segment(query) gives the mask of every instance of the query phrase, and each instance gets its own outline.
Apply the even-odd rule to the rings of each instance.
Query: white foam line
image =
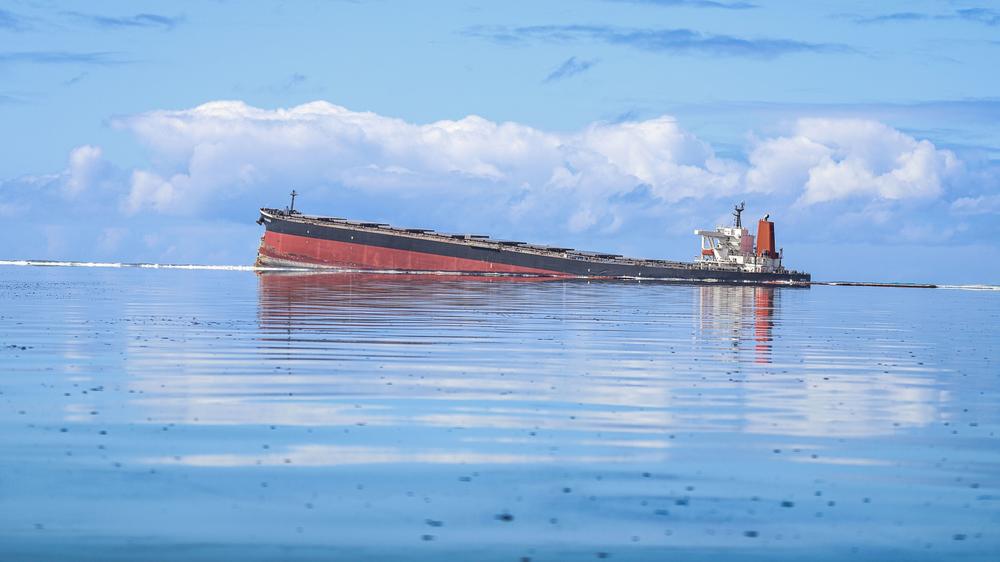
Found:
[[[148,269],[176,269],[199,270],[216,270],[239,271],[255,271],[259,269],[265,269],[252,266],[224,265],[207,265],[185,264],[155,264],[143,263],[133,265],[136,267]]]
[[[168,269],[199,270],[246,271],[305,271],[300,268],[261,267],[246,265],[212,265],[190,264],[166,264],[144,263],[98,262],[58,261],[44,260],[0,260],[0,265],[24,266],[59,267],[81,267],[116,268]]]
[[[1000,291],[1000,286],[994,285],[970,284],[972,285],[938,285],[938,288],[945,289],[979,291]]]
[[[66,262],[44,261],[37,261],[29,260],[27,265],[35,266],[56,267],[93,267],[114,268],[123,267],[125,264],[114,262]]]

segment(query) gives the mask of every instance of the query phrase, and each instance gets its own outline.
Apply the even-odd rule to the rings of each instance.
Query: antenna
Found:
[[[735,218],[735,228],[742,228],[741,219],[741,214],[745,208],[745,201],[741,201],[738,205],[735,205],[733,214]]]
[[[293,189],[290,194],[291,196],[291,204],[289,208],[289,213],[294,212],[295,197],[299,194]]]

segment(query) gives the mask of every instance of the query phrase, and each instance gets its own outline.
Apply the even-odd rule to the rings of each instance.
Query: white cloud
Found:
[[[950,150],[937,149],[930,141],[916,139],[879,122],[859,119],[805,118],[797,121],[792,135],[759,141],[748,157],[752,168],[747,173],[747,188],[752,191],[783,192],[802,190],[797,202],[806,205],[854,197],[894,200],[917,198],[934,198],[942,193],[944,185],[959,173],[962,164]]]
[[[580,136],[582,146],[601,155],[616,168],[652,187],[653,193],[666,200],[730,193],[739,189],[741,169],[737,163],[717,158],[709,145],[681,128],[673,117],[662,117],[641,122],[591,126]]]
[[[142,210],[152,210],[156,211],[169,210],[179,205],[179,192],[188,184],[188,176],[180,174],[176,175],[170,180],[166,180],[154,173],[142,170],[135,170],[132,174],[130,183],[131,187],[124,204],[125,210],[129,213],[135,213]]]
[[[26,175],[6,180],[0,179],[0,214],[12,216],[30,216],[33,211],[44,211],[46,220],[63,219],[70,215],[113,209],[120,198],[124,183],[117,168],[106,159],[101,148],[93,145],[82,145],[70,150],[66,167],[61,172],[36,175]]]
[[[746,174],[746,187],[748,191],[768,193],[775,192],[799,192],[809,179],[810,169],[827,157],[830,151],[827,147],[806,137],[797,136],[795,137],[780,137],[759,142],[749,155],[750,168]]]
[[[64,188],[65,193],[70,196],[76,196],[103,179],[107,169],[107,164],[103,158],[103,153],[100,147],[89,145],[84,145],[73,149],[70,153],[68,167],[65,173]]]
[[[574,132],[552,132],[512,122],[498,123],[477,116],[420,124],[318,102],[276,110],[255,108],[238,101],[221,101],[179,111],[154,111],[116,120],[116,126],[131,133],[149,149],[149,165],[124,171],[109,162],[99,146],[75,147],[63,172],[0,182],[0,216],[22,216],[47,208],[50,216],[77,217],[116,208],[123,212],[122,225],[131,228],[154,219],[164,226],[184,214],[227,221],[245,221],[257,205],[282,205],[291,187],[307,194],[304,202],[309,210],[448,229],[482,228],[484,232],[550,242],[603,245],[613,239],[629,240],[633,252],[657,250],[667,224],[681,232],[727,218],[725,208],[745,195],[752,212],[770,211],[776,218],[809,221],[818,213],[836,213],[840,220],[826,223],[819,239],[836,230],[842,235],[858,224],[879,226],[888,233],[903,207],[910,212],[947,204],[941,194],[977,173],[988,180],[997,174],[970,161],[968,175],[955,154],[875,121],[843,118],[799,119],[786,134],[752,140],[745,162],[717,156],[713,147],[666,116],[639,122],[596,123]],[[979,188],[982,197],[959,199],[950,205],[954,215],[984,215],[997,209],[996,196]],[[90,247],[114,246],[116,241],[108,236],[89,241]],[[167,248],[166,236],[156,243],[137,241],[144,248]]]
[[[977,215],[1000,214],[1000,194],[974,197],[963,197],[958,199],[951,203],[951,209],[955,214],[962,215]]]
[[[674,119],[666,117],[638,123],[595,124],[578,133],[552,133],[516,123],[497,123],[475,116],[420,125],[367,112],[356,112],[321,101],[286,109],[266,110],[224,100],[181,111],[156,111],[118,120],[117,125],[133,132],[152,152],[153,168],[134,172],[125,207],[130,213],[146,209],[179,214],[196,212],[209,202],[252,197],[264,204],[293,186],[344,186],[373,194],[390,191],[397,196],[451,196],[473,192],[483,195],[481,201],[500,202],[511,216],[532,212],[556,216],[574,229],[615,223],[614,208],[607,201],[630,193],[640,186],[648,186],[650,195],[661,202],[738,191],[742,169],[738,163],[717,158],[707,144],[680,128]]]
[[[755,141],[746,164],[717,157],[711,146],[684,129],[671,117],[615,124],[597,123],[577,133],[552,133],[516,123],[497,123],[475,116],[420,125],[368,112],[357,112],[325,102],[313,102],[288,109],[262,110],[238,101],[218,101],[181,111],[155,111],[117,120],[117,125],[133,132],[152,152],[152,168],[134,171],[124,207],[131,214],[145,209],[171,214],[196,213],[211,203],[252,199],[263,204],[291,187],[344,187],[374,196],[388,193],[395,197],[474,197],[483,204],[502,207],[509,217],[532,216],[560,222],[569,229],[610,228],[622,222],[620,199],[642,191],[647,207],[688,198],[722,197],[747,192],[783,194],[807,205],[843,199],[888,200],[936,198],[962,166],[955,154],[875,121],[843,118],[806,118],[796,121],[790,135]],[[99,148],[80,147],[73,159],[100,158]]]
[[[258,109],[239,102],[214,102],[186,110],[149,112],[117,120],[116,125],[148,148],[149,163],[134,169],[117,168],[100,147],[87,145],[74,148],[61,172],[0,180],[0,216],[15,224],[17,255],[54,259],[116,259],[134,261],[244,263],[252,258],[259,229],[252,221],[256,205],[283,205],[291,188],[304,192],[303,209],[412,226],[479,232],[540,242],[667,258],[686,258],[691,250],[690,229],[728,221],[729,204],[746,197],[749,214],[769,212],[781,223],[779,237],[785,244],[842,242],[938,244],[968,232],[996,235],[1000,201],[997,164],[970,151],[963,163],[952,152],[876,121],[840,118],[800,119],[785,132],[752,140],[744,157],[720,158],[712,146],[666,116],[639,122],[597,123],[566,133],[475,117],[420,124],[318,102],[285,109]],[[806,256],[791,265],[811,267]]]

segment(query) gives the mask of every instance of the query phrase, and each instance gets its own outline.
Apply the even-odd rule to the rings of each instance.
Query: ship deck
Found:
[[[640,267],[666,268],[696,271],[741,272],[739,266],[707,262],[684,262],[668,260],[636,258],[604,252],[595,252],[563,247],[534,244],[519,241],[495,239],[483,234],[457,234],[437,232],[431,229],[398,227],[384,223],[369,221],[357,221],[344,218],[319,215],[309,215],[296,212],[290,214],[278,209],[262,208],[261,213],[275,219],[325,227],[332,227],[431,241],[462,245],[471,247],[542,256],[577,260],[581,262]],[[785,275],[805,275],[802,271],[784,270],[779,273]]]

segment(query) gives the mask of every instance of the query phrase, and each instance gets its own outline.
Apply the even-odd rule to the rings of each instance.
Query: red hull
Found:
[[[526,274],[557,276],[568,276],[563,273],[533,268],[452,257],[412,251],[393,249],[279,233],[266,231],[258,255],[278,261],[299,264],[310,264],[320,267],[338,267],[354,269],[378,270],[439,271],[474,273]]]

